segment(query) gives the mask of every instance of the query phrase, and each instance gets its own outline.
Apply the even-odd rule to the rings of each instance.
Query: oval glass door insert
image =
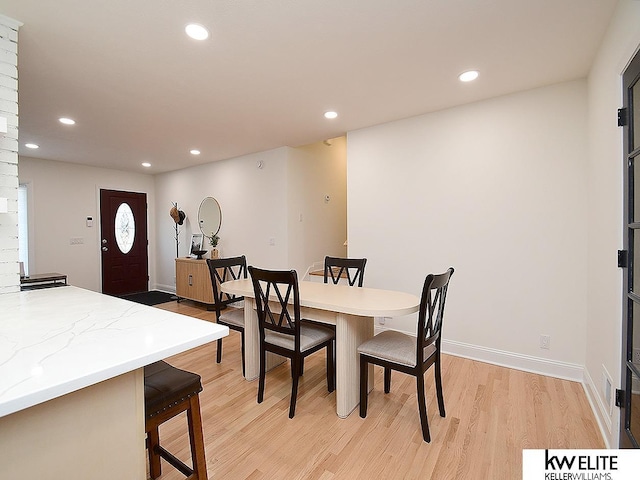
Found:
[[[123,254],[127,254],[131,249],[133,245],[135,236],[135,221],[131,207],[126,203],[122,203],[117,209],[115,217],[115,235],[117,246]]]

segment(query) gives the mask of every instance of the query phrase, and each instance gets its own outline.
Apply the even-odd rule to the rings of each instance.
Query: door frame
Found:
[[[634,125],[633,104],[630,92],[631,87],[640,83],[640,50],[637,50],[621,75],[622,84],[623,112],[621,116],[623,131],[623,225],[624,231],[623,242],[626,259],[619,260],[619,265],[623,267],[622,313],[621,376],[621,389],[623,393],[621,401],[617,403],[620,408],[619,443],[620,448],[640,448],[640,438],[634,438],[630,428],[630,423],[632,392],[632,374],[640,378],[640,371],[631,362],[633,351],[633,316],[634,307],[640,318],[640,292],[633,292],[634,279],[635,251],[634,236],[640,236],[640,212],[634,212],[635,204],[635,191],[637,187],[640,198],[640,184],[640,178],[634,179],[634,162],[640,161],[640,138],[634,139]],[[636,98],[636,103],[640,102],[640,98]],[[634,145],[635,140],[638,145]],[[640,167],[638,173],[640,177]],[[636,121],[640,122],[639,117]]]
[[[152,247],[153,243],[150,238],[152,232],[151,227],[152,223],[151,219],[154,211],[153,204],[151,200],[152,196],[146,189],[140,188],[136,188],[126,189],[119,186],[96,184],[95,194],[96,202],[96,215],[94,218],[96,248],[98,253],[97,285],[99,285],[99,292],[103,294],[102,278],[103,280],[103,266],[101,249],[102,245],[101,226],[102,219],[101,212],[101,190],[109,190],[138,193],[145,193],[147,201],[146,223],[148,244],[146,249],[147,259],[148,290],[152,290],[152,285],[155,285],[155,281],[151,275],[152,266],[150,260]]]

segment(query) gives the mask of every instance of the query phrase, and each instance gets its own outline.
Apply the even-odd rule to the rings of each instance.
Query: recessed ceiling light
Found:
[[[76,123],[73,119],[62,117],[63,118],[59,118],[59,121],[64,124],[69,125],[73,125]]]
[[[141,165],[144,167],[148,168],[152,166],[151,165],[149,162],[143,162]]]
[[[479,74],[478,71],[472,70],[463,73],[458,76],[459,80],[463,82],[469,82],[474,80],[477,79]]]
[[[328,111],[324,113],[324,117],[328,119],[333,119],[337,118],[338,114],[337,112],[333,111]]]
[[[27,143],[26,142],[25,147],[32,149],[36,149],[39,148],[39,145],[32,143]]]
[[[196,149],[192,149],[191,151],[190,149],[190,153],[193,155],[200,155],[201,152],[200,151]]]
[[[193,23],[194,24],[189,24],[185,27],[185,31],[188,36],[194,39],[199,40],[204,40],[208,38],[209,34],[208,30],[202,25]]]

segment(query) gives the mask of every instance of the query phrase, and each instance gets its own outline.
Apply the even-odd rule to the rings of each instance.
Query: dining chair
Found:
[[[260,370],[257,402],[262,403],[264,396],[266,369],[266,353],[270,352],[287,357],[291,360],[292,387],[289,414],[289,419],[294,417],[302,359],[307,356],[323,348],[327,349],[326,355],[327,387],[329,392],[333,392],[335,388],[334,363],[335,335],[333,330],[321,325],[302,322],[300,310],[299,288],[296,270],[285,271],[265,270],[249,266],[248,268],[254,289],[259,328],[260,344]]]
[[[439,274],[429,274],[425,279],[418,316],[417,337],[397,331],[387,330],[375,336],[358,347],[360,359],[360,417],[365,418],[367,414],[368,388],[368,363],[384,366],[384,392],[389,394],[391,383],[391,369],[416,377],[418,406],[424,442],[431,442],[426,409],[424,374],[435,363],[435,384],[440,416],[445,418],[445,411],[441,375],[441,335],[445,304],[449,281],[455,269],[449,268],[446,272]]]
[[[199,394],[203,389],[200,375],[179,369],[163,361],[158,361],[144,367],[145,431],[147,435],[147,444],[150,478],[155,479],[161,475],[161,457],[191,480],[207,480],[207,472],[203,431],[199,399]],[[192,461],[192,467],[188,466],[175,456],[160,445],[159,426],[185,411],[187,415],[188,428]]]
[[[245,368],[244,308],[236,307],[229,307],[229,305],[237,305],[244,301],[244,297],[226,293],[221,290],[220,284],[229,281],[247,278],[247,268],[245,255],[241,256],[218,259],[207,259],[213,291],[214,305],[217,323],[224,325],[233,330],[240,332],[241,336],[242,372],[244,377]],[[222,357],[222,339],[217,339],[217,363],[221,363]]]
[[[363,283],[365,266],[367,261],[366,258],[357,259],[353,258],[343,258],[326,256],[324,262],[324,283],[328,283],[329,279],[334,284],[338,284],[340,279],[346,278],[349,286],[353,286],[357,283],[357,287],[362,287]]]

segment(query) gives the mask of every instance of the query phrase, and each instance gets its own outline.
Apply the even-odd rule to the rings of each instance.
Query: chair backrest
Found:
[[[219,318],[221,309],[225,306],[231,303],[242,301],[245,297],[222,292],[219,285],[223,282],[247,278],[247,268],[245,255],[242,256],[218,259],[207,259],[207,264],[209,268],[217,317]]]
[[[449,282],[454,270],[451,266],[447,271],[441,274],[430,274],[426,277],[423,288],[418,319],[417,365],[420,365],[424,359],[425,348],[435,343],[437,349],[440,349],[441,334],[445,304]]]
[[[300,351],[300,304],[297,274],[295,270],[284,271],[264,270],[249,266],[248,268],[254,289],[257,314],[259,322],[260,337],[263,341],[265,337],[265,330],[270,330],[282,334],[295,336],[295,350]]]
[[[325,256],[324,265],[324,283],[327,283],[330,278],[333,284],[337,284],[341,278],[346,278],[349,285],[352,286],[357,283],[358,288],[363,286],[364,272],[367,259],[343,258]]]

